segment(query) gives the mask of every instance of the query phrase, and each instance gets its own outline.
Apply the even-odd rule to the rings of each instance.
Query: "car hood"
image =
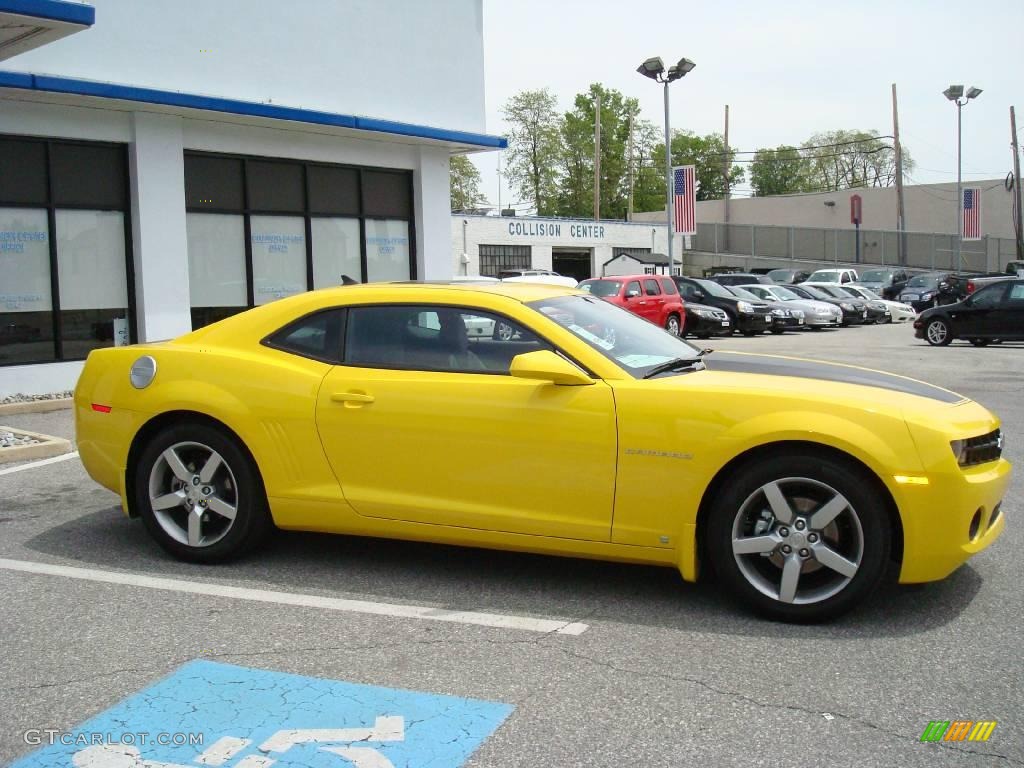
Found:
[[[951,405],[965,401],[963,396],[945,389],[913,379],[885,372],[854,366],[790,357],[733,352],[716,352],[704,358],[706,369],[713,372],[753,374],[780,378],[780,387],[787,387],[785,379],[797,378],[815,381],[824,381],[882,389],[926,399],[936,403]]]
[[[704,310],[718,312],[724,312],[724,310],[714,306],[687,301],[685,304],[686,309],[699,310]]]

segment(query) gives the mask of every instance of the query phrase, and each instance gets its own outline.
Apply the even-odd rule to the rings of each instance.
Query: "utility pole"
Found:
[[[498,156],[497,171],[498,193],[498,214],[499,216],[503,215],[502,208],[502,155],[502,151],[499,149]]]
[[[724,146],[725,152],[723,160],[724,196],[724,228],[725,238],[724,251],[729,252],[730,193],[730,183],[729,174],[731,161],[729,139],[729,105],[725,105],[724,142]]]
[[[595,145],[594,168],[594,221],[600,220],[600,166],[601,144],[601,95],[599,90],[595,95]]]
[[[955,251],[956,263],[956,275],[960,274],[961,268],[963,233],[963,203],[962,180],[962,104],[958,98],[957,103],[957,217],[957,238]]]
[[[632,221],[633,215],[634,173],[633,148],[633,124],[634,116],[631,108],[628,118],[627,166],[628,178],[627,221]]]
[[[665,169],[666,191],[667,242],[669,262],[669,275],[676,275],[673,247],[673,194],[671,152],[671,137],[669,99],[669,81],[665,79],[664,84],[665,143]]]
[[[1014,106],[1010,106],[1011,136],[1011,143],[1013,151],[1014,165],[1014,185],[1015,235],[1017,260],[1024,260],[1024,218],[1022,218],[1022,196],[1021,183],[1020,160]]]
[[[904,193],[902,151],[899,134],[899,130],[896,83],[892,83],[892,101],[894,136],[895,162],[897,205],[898,262],[901,266],[907,264],[907,248],[905,220]]]

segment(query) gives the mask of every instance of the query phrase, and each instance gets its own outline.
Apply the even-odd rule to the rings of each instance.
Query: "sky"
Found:
[[[642,116],[663,128],[662,86],[635,73],[638,65],[649,56],[661,56],[667,65],[685,56],[698,65],[690,74],[670,86],[671,127],[703,134],[724,130],[724,105],[730,105],[730,143],[734,149],[748,150],[802,142],[815,132],[837,129],[874,129],[883,134],[892,134],[891,83],[897,84],[901,140],[917,165],[906,184],[956,181],[956,107],[941,94],[952,83],[983,88],[983,94],[963,107],[963,179],[1002,179],[1011,168],[1009,105],[1016,105],[1019,142],[1024,140],[1024,0],[901,0],[844,2],[771,2],[674,0],[652,5],[610,0],[483,0],[487,132],[505,133],[500,107],[516,92],[547,87],[557,96],[560,111],[570,110],[574,97],[596,81],[639,100]],[[482,190],[492,204],[498,204],[497,152],[471,156],[483,176]],[[521,200],[506,184],[500,194],[503,205]]]

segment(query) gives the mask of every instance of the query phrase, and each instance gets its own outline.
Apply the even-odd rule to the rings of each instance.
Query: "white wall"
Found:
[[[445,0],[433,3],[416,0],[175,0],[91,0],[97,11],[93,28],[4,62],[6,69],[136,85],[379,118],[483,133],[485,129],[482,18],[482,0]]]
[[[515,217],[478,216],[453,213],[450,218],[451,272],[444,277],[461,274],[479,274],[479,245],[532,245],[532,266],[536,268],[552,269],[552,247],[592,249],[591,275],[599,276],[604,263],[612,259],[615,248],[652,248],[652,234],[654,252],[667,253],[666,228],[664,224]],[[461,257],[464,252],[464,232],[465,236],[465,252],[469,257],[469,265],[461,264]]]

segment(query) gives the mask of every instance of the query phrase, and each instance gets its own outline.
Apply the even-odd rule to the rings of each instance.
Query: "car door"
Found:
[[[951,308],[949,314],[955,335],[962,338],[969,338],[973,336],[986,337],[998,335],[1001,325],[999,311],[1008,287],[1006,284],[998,283],[980,290],[960,305],[955,310]]]
[[[662,318],[664,310],[665,298],[659,286],[656,278],[648,278],[643,281],[644,297],[645,306],[642,316],[656,324],[662,324]]]
[[[992,313],[992,336],[1009,340],[1024,339],[1024,282],[1017,281],[1006,283],[1006,292],[1001,302]]]
[[[622,293],[623,299],[623,305],[632,312],[643,317],[646,317],[645,313],[647,305],[641,284],[639,280],[631,280],[625,286]]]
[[[591,386],[565,386],[511,377],[507,369],[515,354],[551,348],[550,344],[506,317],[472,309],[432,305],[414,306],[382,305],[350,308],[347,313],[343,364],[332,368],[322,383],[317,402],[317,425],[324,448],[347,500],[360,515],[389,520],[595,541],[610,541],[616,466],[616,423],[611,388],[599,379]],[[466,324],[489,321],[510,323],[516,328],[511,340],[466,337]]]

